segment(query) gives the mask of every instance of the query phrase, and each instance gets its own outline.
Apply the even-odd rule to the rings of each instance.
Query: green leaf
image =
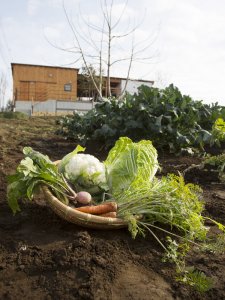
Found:
[[[10,183],[7,187],[7,199],[9,206],[12,210],[14,214],[18,211],[20,211],[18,200],[20,200],[22,198],[26,197],[26,193],[27,187],[25,183],[20,180]]]
[[[75,148],[76,149],[65,156],[64,157],[61,161],[58,167],[59,169],[60,174],[64,169],[66,164],[70,161],[73,156],[80,152],[86,151],[85,150],[85,148],[79,145]]]
[[[35,192],[40,186],[44,184],[51,188],[52,191],[59,196],[59,200],[65,203],[68,201],[66,195],[71,192],[71,190],[60,173],[59,173],[57,168],[51,161],[48,157],[44,155],[39,152],[35,151],[30,147],[25,147],[23,151],[26,157],[21,161],[17,168],[15,173],[7,177],[8,182],[7,191],[7,197],[8,203],[14,214],[15,213],[20,210],[19,203],[18,201],[25,200],[32,200]],[[77,147],[76,151],[80,151],[83,147]]]
[[[205,275],[206,274],[202,272],[197,270],[192,270],[194,271],[188,272],[186,273],[184,277],[181,280],[177,279],[192,286],[198,291],[202,293],[204,293],[211,289],[213,286],[213,279]]]
[[[104,161],[107,171],[108,183],[112,193],[115,195],[119,194],[125,190],[132,185],[136,185],[138,181],[152,180],[159,167],[157,159],[157,153],[156,149],[152,145],[151,141],[143,140],[137,143],[133,143],[132,140],[126,137],[121,137],[116,143],[114,147],[110,151],[105,162]]]
[[[37,173],[37,167],[34,166],[33,161],[31,158],[27,157],[21,161],[20,164],[17,169],[18,171],[19,172],[24,174],[24,176],[28,176],[31,172],[36,173]]]

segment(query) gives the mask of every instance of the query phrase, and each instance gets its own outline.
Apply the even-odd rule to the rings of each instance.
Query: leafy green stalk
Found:
[[[75,194],[65,180],[62,174],[58,172],[57,166],[46,156],[37,151],[34,150],[30,147],[25,147],[23,150],[25,157],[20,163],[17,168],[15,174],[8,176],[7,197],[8,203],[14,214],[18,211],[20,211],[19,200],[32,200],[34,195],[39,189],[43,185],[48,186],[53,193],[58,199],[64,203],[68,204],[68,197],[75,197]]]
[[[183,177],[171,174],[159,180],[155,178],[152,182],[142,182],[142,185],[133,187],[131,186],[117,199],[118,205],[118,216],[128,221],[128,228],[134,239],[137,234],[145,235],[145,231],[149,232],[161,246],[165,252],[164,261],[169,261],[175,264],[177,275],[176,279],[181,282],[193,286],[200,292],[204,292],[212,287],[212,280],[202,272],[186,266],[185,260],[191,245],[195,246],[198,250],[216,251],[223,252],[225,241],[225,226],[216,221],[209,219],[215,223],[222,232],[216,241],[210,240],[207,236],[208,228],[204,225],[204,221],[209,218],[202,216],[204,205],[201,196],[202,191],[199,187],[192,184],[185,184]],[[158,236],[157,231],[163,231],[167,236],[167,242]]]
[[[141,185],[140,181],[138,186],[130,186],[121,196],[117,198],[118,206],[118,216],[122,217],[128,215],[143,215],[144,220],[149,223],[154,224],[155,222],[168,225],[172,228],[177,228],[192,240],[195,238],[203,240],[205,239],[207,233],[207,229],[204,225],[204,219],[201,214],[204,207],[203,203],[200,199],[201,189],[195,185],[189,184],[185,184],[182,176],[176,176],[171,174],[159,180],[155,178],[152,182],[143,181]]]

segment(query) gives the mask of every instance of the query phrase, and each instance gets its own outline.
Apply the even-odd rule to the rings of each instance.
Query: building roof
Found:
[[[137,79],[129,78],[128,80],[131,81],[146,82],[148,82],[154,84],[154,81],[153,80]],[[113,80],[127,80],[127,79],[128,78],[122,77],[116,77],[110,76],[110,79]],[[105,79],[108,77],[106,76],[101,76]],[[78,76],[82,76],[82,74],[78,74]]]
[[[74,70],[79,71],[79,69],[77,68],[62,67],[60,66],[51,66],[41,65],[31,64],[15,63],[11,63],[11,68],[13,73],[13,67],[17,65],[22,66],[38,67],[51,68],[58,68],[63,69]]]
[[[63,69],[74,70],[79,71],[79,68],[64,67],[60,66],[56,66],[40,65],[32,64],[16,63],[11,63],[11,68],[13,73],[13,66],[17,65],[24,66],[37,67],[58,68]],[[131,81],[146,82],[148,82],[154,84],[154,82],[153,80],[137,79],[130,78],[127,80]],[[110,79],[119,80],[125,80],[128,78],[122,77],[118,77],[110,76]],[[105,78],[106,78],[106,76],[102,76]],[[82,74],[78,74],[81,75],[82,77]]]
[[[128,78],[129,81],[133,81],[144,82],[148,82],[153,84],[155,82],[151,80],[140,79]],[[110,76],[110,79],[114,79],[117,80],[115,79],[122,80],[127,80],[127,78],[123,77],[114,77]],[[102,76],[105,78],[106,78],[106,76]]]

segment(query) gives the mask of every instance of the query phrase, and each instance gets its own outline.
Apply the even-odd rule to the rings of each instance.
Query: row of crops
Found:
[[[101,143],[107,148],[111,148],[119,137],[126,136],[135,141],[146,139],[150,139],[158,150],[163,149],[172,152],[193,151],[193,149],[204,150],[205,146],[219,145],[225,138],[225,107],[221,106],[217,103],[209,105],[202,102],[194,100],[190,97],[182,94],[177,87],[171,84],[164,89],[142,86],[139,89],[137,94],[131,95],[128,94],[123,100],[111,99],[106,100],[97,104],[94,109],[83,115],[76,113],[71,116],[64,117],[59,121],[61,125],[59,133],[84,145],[89,141]]]

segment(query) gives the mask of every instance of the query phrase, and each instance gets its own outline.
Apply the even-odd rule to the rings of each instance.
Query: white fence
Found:
[[[21,101],[16,101],[15,106],[15,111],[19,111],[29,115],[56,115],[69,114],[73,112],[73,111],[77,111],[83,113],[85,113],[90,110],[94,107],[96,103],[91,101],[68,101],[52,100],[48,100],[43,102]]]

